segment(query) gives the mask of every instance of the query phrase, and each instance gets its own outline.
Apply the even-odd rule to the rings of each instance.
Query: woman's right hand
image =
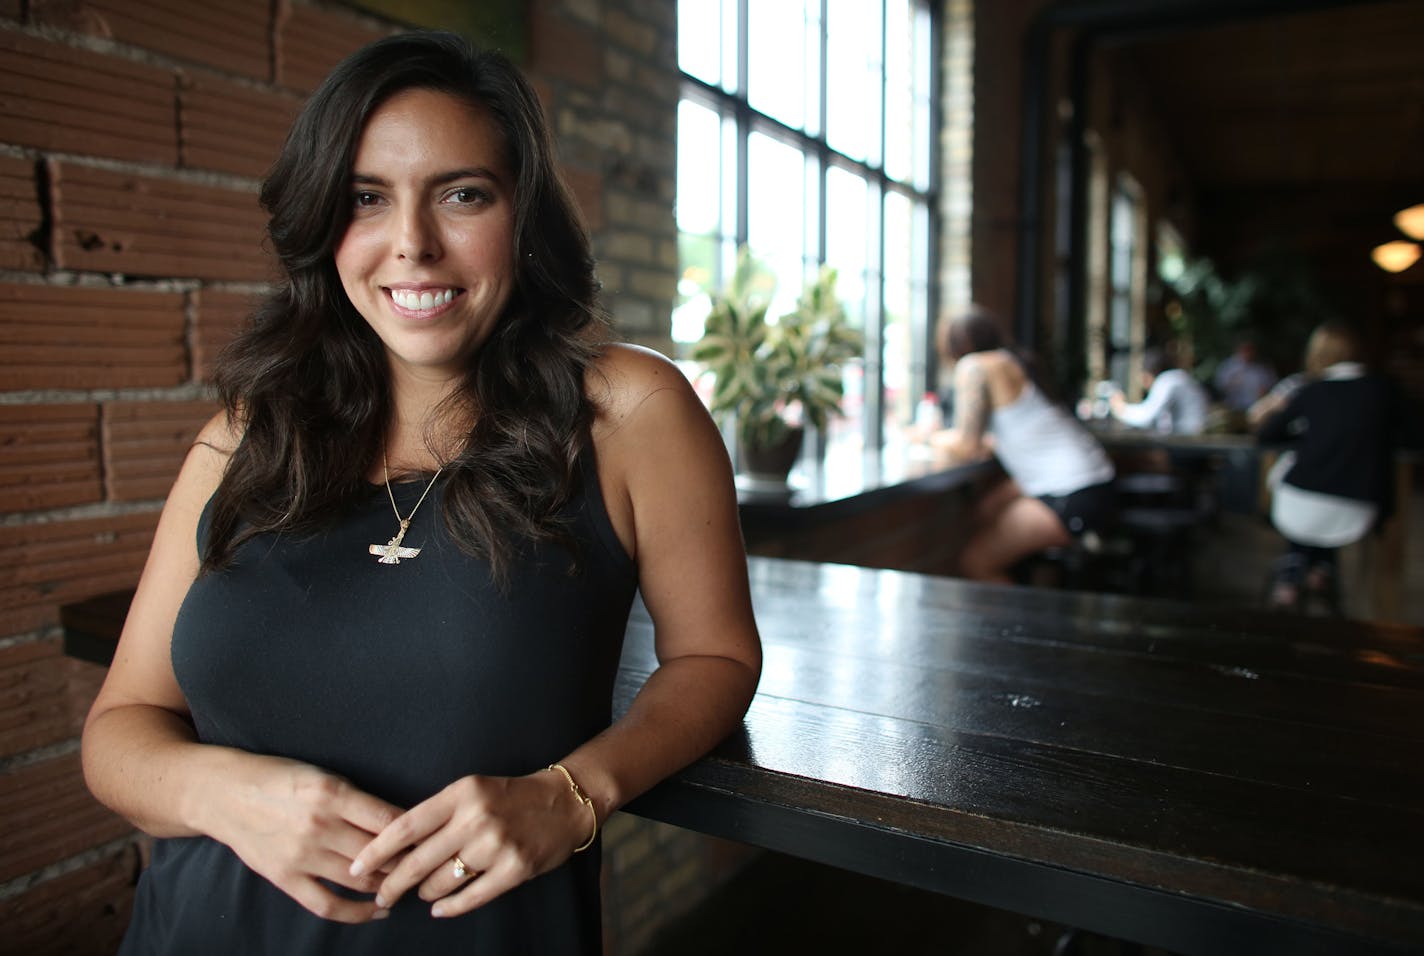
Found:
[[[231,773],[215,774],[201,796],[204,809],[199,811],[198,828],[229,847],[246,865],[317,916],[339,922],[356,923],[382,918],[386,913],[371,900],[350,900],[324,885],[324,881],[364,894],[374,894],[389,869],[352,878],[349,866],[363,847],[404,811],[369,794],[340,777],[299,761],[227,750]]]

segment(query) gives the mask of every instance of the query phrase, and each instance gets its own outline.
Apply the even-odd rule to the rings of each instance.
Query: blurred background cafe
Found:
[[[994,313],[1063,407],[1080,416],[1117,466],[1122,520],[1089,541],[1051,549],[1014,568],[1020,583],[1254,608],[1263,605],[1283,542],[1270,523],[1268,474],[1282,449],[1258,443],[1226,373],[1246,342],[1266,388],[1301,371],[1308,338],[1323,322],[1349,322],[1371,367],[1389,376],[1407,409],[1424,399],[1424,5],[1412,0],[494,0],[482,3],[285,0],[193,5],[165,0],[0,0],[0,646],[0,953],[111,953],[122,930],[147,841],[88,797],[78,769],[78,732],[168,489],[197,426],[214,411],[211,363],[272,278],[255,191],[299,104],[340,57],[372,38],[413,25],[451,28],[507,50],[533,77],[556,132],[562,168],[585,214],[617,334],[676,358],[719,414],[737,465],[748,551],[757,555],[956,576],[975,505],[1004,475],[995,461],[946,462],[924,437],[952,420],[952,369],[935,347],[936,319],[977,304]],[[605,913],[609,953],[679,952],[667,934],[750,855],[746,848],[620,814],[607,829]],[[1313,614],[1424,625],[1424,518],[1414,454],[1404,444],[1392,456],[1396,501],[1382,529],[1342,552],[1339,584]],[[1128,425],[1108,407],[1145,399],[1144,365],[1160,347],[1210,402],[1201,430],[1187,435]],[[750,437],[759,432],[784,461],[763,464]]]

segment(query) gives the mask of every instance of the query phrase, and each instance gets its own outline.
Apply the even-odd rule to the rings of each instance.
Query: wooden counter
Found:
[[[829,454],[823,463],[794,476],[790,488],[762,490],[739,479],[739,507],[744,538],[750,554],[943,574],[956,573],[961,546],[972,525],[970,510],[991,484],[1005,475],[993,459],[954,465],[930,456],[924,448],[907,447],[861,456],[853,451]]]
[[[1424,630],[1315,620],[1156,601],[983,585],[904,573],[754,558],[751,588],[766,649],[765,676],[741,732],[710,756],[634,803],[629,810],[665,822],[1185,954],[1388,953],[1424,946]],[[621,708],[652,669],[650,622],[639,609],[630,626],[619,688]]]

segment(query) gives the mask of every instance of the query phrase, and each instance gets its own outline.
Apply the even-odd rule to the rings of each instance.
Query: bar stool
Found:
[[[1105,552],[1115,558],[1123,589],[1133,594],[1187,597],[1192,593],[1195,533],[1216,514],[1216,501],[1210,473],[1200,474],[1176,470],[1167,472],[1127,472],[1116,479],[1119,505],[1116,520],[1106,536]]]

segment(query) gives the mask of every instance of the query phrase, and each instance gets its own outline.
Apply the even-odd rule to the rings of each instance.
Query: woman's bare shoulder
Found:
[[[223,459],[229,458],[241,442],[244,430],[242,424],[225,410],[216,413],[202,426],[193,442],[194,447],[204,447],[210,449]]]
[[[660,393],[670,392],[697,400],[686,377],[670,359],[654,350],[635,345],[618,343],[605,346],[593,365],[587,378],[586,390],[598,409],[598,418],[605,427],[615,427],[625,421],[651,397]]]
[[[982,370],[986,378],[993,382],[997,381],[1017,385],[1025,379],[1024,369],[1018,357],[1007,349],[996,349],[996,350],[980,353]]]

